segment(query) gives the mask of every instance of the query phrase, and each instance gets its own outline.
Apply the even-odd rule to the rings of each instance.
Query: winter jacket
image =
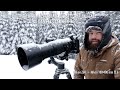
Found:
[[[108,44],[105,46],[104,46],[100,52],[98,52],[96,56],[93,56],[92,51],[86,50],[83,46],[80,48],[80,52],[78,53],[77,58],[75,63],[74,72],[74,79],[120,79],[120,46],[119,41],[115,35],[112,35],[112,37]]]

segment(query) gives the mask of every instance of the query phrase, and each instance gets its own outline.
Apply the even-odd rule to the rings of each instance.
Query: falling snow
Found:
[[[84,31],[84,26],[86,21],[90,18],[99,15],[103,15],[110,16],[111,22],[112,32],[117,35],[118,39],[120,39],[120,11],[35,11],[0,11],[0,58],[0,74],[0,78],[29,78],[52,79],[56,68],[56,66],[51,64],[48,64],[47,59],[45,60],[39,65],[27,71],[23,70],[21,66],[19,64],[16,54],[16,48],[21,45],[26,44],[26,49],[28,49],[32,47],[39,47],[35,44],[39,44],[41,48],[48,45],[52,45],[52,41],[50,44],[45,44],[45,39],[48,38],[53,38],[57,39],[56,44],[59,44],[59,42],[69,42],[70,39],[68,37],[72,34],[73,35],[77,36],[80,42],[80,47],[83,43]],[[71,53],[71,57],[69,61],[65,62],[67,67],[70,71],[73,77],[73,68],[75,60],[75,55]],[[67,37],[69,39],[65,39],[65,41],[60,41]]]

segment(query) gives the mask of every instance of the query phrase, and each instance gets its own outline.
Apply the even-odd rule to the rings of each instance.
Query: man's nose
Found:
[[[95,39],[97,35],[96,34],[92,34],[92,39]]]

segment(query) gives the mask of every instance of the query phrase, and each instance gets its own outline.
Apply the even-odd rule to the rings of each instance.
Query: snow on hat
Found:
[[[89,19],[85,25],[85,29],[86,31],[89,30],[89,29],[94,27],[95,28],[100,28],[102,30],[103,34],[103,36],[100,44],[96,49],[95,51],[99,51],[98,52],[106,45],[107,45],[111,38],[112,31],[111,33],[111,31],[110,18],[106,16],[97,16],[94,18]],[[88,34],[89,33],[85,32],[84,43],[85,48],[88,50],[89,43],[88,45],[87,41],[88,43]]]
[[[86,32],[88,32],[92,30],[96,30],[99,31],[97,30],[102,31],[102,30],[100,27],[96,26],[89,26],[86,28]]]

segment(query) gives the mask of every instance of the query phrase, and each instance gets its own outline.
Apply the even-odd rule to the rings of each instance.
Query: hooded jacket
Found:
[[[88,79],[120,79],[120,46],[119,41],[116,36],[112,35],[112,37],[108,44],[104,47],[102,49],[96,56],[93,56],[92,52],[88,50],[85,49],[83,45],[80,49],[80,53],[77,56],[77,57],[74,69],[75,70],[74,73],[74,79],[85,79],[83,78]]]
[[[111,38],[112,33],[111,32],[110,20],[109,17],[105,16],[97,16],[97,17],[90,19],[89,19],[85,25],[85,30],[87,30],[87,28],[89,28],[91,26],[96,26],[101,28],[103,35],[101,42],[97,48],[93,51],[94,54],[98,53],[105,45],[107,45]],[[89,45],[88,40],[88,35],[87,31],[85,31],[84,45],[84,47],[88,50],[89,50],[89,46],[88,48]]]
[[[77,57],[74,69],[74,79],[85,79],[83,78],[90,79],[120,79],[120,71],[119,73],[120,67],[120,46],[119,41],[117,37],[111,33],[111,28],[109,18],[104,16],[100,16],[89,20],[88,21],[85,25],[85,29],[86,29],[90,26],[97,26],[101,28],[103,33],[103,37],[98,47],[93,51],[94,50],[89,50],[88,45],[89,45],[88,40],[88,34],[86,31],[85,34],[83,46],[80,49],[80,51]]]

